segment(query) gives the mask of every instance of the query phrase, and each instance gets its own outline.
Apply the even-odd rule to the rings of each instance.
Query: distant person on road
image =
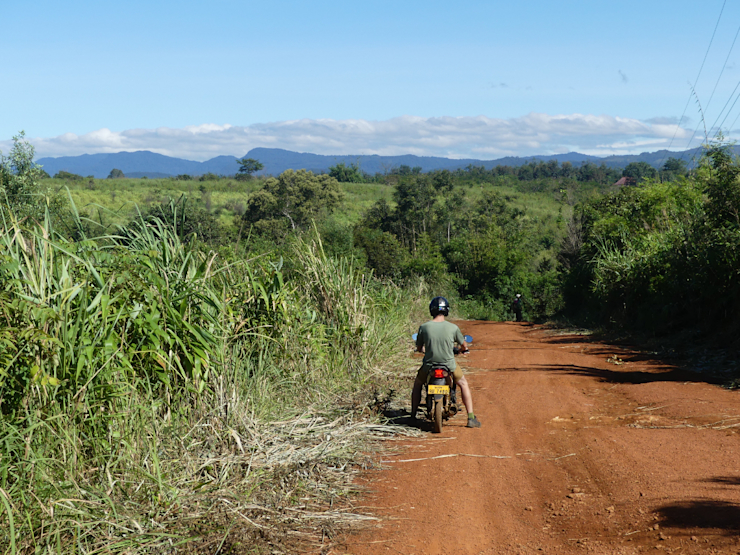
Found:
[[[429,308],[432,320],[422,324],[419,328],[416,341],[417,351],[424,353],[423,363],[416,376],[412,392],[412,407],[411,416],[415,421],[417,411],[420,403],[422,386],[427,382],[429,371],[433,365],[441,365],[453,372],[454,382],[460,385],[463,403],[468,413],[468,419],[466,427],[477,428],[482,425],[474,415],[472,397],[469,385],[463,374],[462,370],[457,364],[454,358],[454,348],[455,342],[461,346],[460,352],[467,352],[467,344],[458,326],[444,319],[449,313],[449,303],[445,297],[435,297],[431,302]]]
[[[517,293],[513,302],[512,303],[512,309],[514,313],[517,322],[522,322],[522,307],[523,309],[522,294]]]

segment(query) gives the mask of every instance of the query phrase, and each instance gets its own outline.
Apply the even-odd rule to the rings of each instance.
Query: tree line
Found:
[[[532,161],[518,166],[498,165],[490,169],[480,166],[471,165],[453,170],[433,170],[427,173],[441,174],[458,181],[468,181],[492,183],[506,177],[513,178],[519,181],[555,180],[572,180],[583,183],[592,182],[602,185],[611,185],[623,177],[627,177],[637,182],[647,179],[671,180],[689,173],[685,160],[669,157],[658,170],[646,162],[631,162],[623,169],[608,166],[604,163],[598,165],[588,161],[576,166],[569,162],[560,163],[556,160],[544,161]],[[400,179],[424,173],[420,166],[411,167],[407,165],[394,166],[385,172],[367,173],[362,170],[359,163],[348,163],[340,162],[330,167],[326,173],[341,183],[379,183],[394,184]],[[239,167],[235,174],[223,175],[208,172],[201,175],[180,174],[172,178],[181,181],[213,181],[221,179],[251,180],[254,174],[264,169],[264,165],[258,160],[249,157],[236,160]],[[59,171],[53,177],[57,179],[72,180],[83,180],[83,176],[65,171]],[[108,175],[109,180],[126,177],[122,170],[115,168]],[[41,169],[41,176],[49,178],[48,174]]]

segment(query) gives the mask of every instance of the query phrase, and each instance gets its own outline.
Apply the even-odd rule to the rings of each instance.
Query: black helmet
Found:
[[[448,301],[445,297],[438,296],[433,299],[430,303],[429,308],[431,316],[435,317],[440,314],[443,314],[444,316],[448,316],[450,306]]]

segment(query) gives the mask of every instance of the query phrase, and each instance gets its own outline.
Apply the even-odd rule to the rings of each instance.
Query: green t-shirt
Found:
[[[464,337],[457,325],[447,321],[440,322],[428,321],[420,326],[417,335],[416,343],[417,347],[424,346],[425,350],[423,364],[428,367],[438,364],[443,365],[452,371],[456,368],[456,363],[454,357],[453,347],[456,342],[461,345],[464,341]]]

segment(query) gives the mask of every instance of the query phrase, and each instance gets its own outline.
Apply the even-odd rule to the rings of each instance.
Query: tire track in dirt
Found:
[[[421,554],[587,553],[630,554],[657,550],[672,553],[740,553],[740,396],[697,380],[700,376],[684,373],[638,353],[593,342],[583,336],[555,336],[528,324],[461,322],[461,329],[475,338],[472,353],[463,361],[473,392],[476,413],[483,423],[482,429],[466,429],[463,414],[450,421],[441,434],[405,441],[406,450],[383,457],[385,469],[366,473],[370,492],[363,501],[380,520],[376,525],[350,537],[334,553],[365,555],[382,553]]]

